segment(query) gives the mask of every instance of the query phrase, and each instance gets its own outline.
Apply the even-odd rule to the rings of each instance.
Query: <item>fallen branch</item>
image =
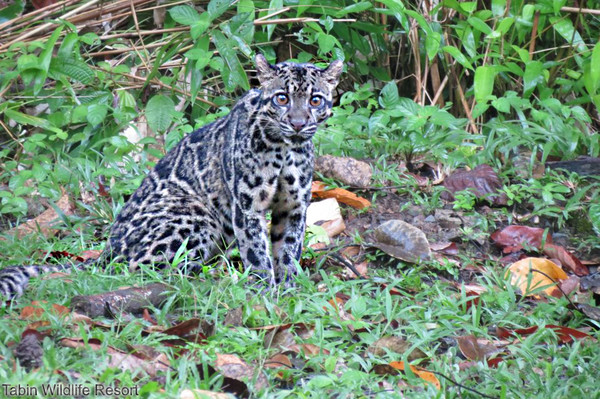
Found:
[[[78,313],[84,314],[92,318],[106,315],[107,313],[117,311],[137,314],[142,312],[144,308],[151,307],[157,307],[161,305],[165,299],[166,292],[171,290],[170,286],[160,283],[155,283],[140,287],[134,287],[88,296],[75,296],[71,301],[71,309]]]

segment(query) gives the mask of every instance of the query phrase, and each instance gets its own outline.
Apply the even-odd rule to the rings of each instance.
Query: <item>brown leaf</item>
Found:
[[[404,354],[407,350],[411,348],[412,344],[397,336],[383,336],[367,348],[367,351],[371,353],[375,356],[384,356],[389,351],[400,354]],[[426,353],[415,347],[408,356],[408,360],[411,361],[427,357]]]
[[[16,235],[19,239],[29,234],[39,231],[45,236],[48,237],[53,236],[58,230],[52,227],[59,217],[54,208],[51,207],[33,219],[21,224],[6,232],[6,235],[12,236]],[[70,202],[70,199],[63,188],[61,189],[63,194],[56,204],[57,207],[62,211],[64,215],[69,216],[74,214],[74,208]],[[0,240],[4,240],[6,239],[0,236]]]
[[[372,204],[367,199],[360,197],[353,193],[347,190],[339,188],[330,189],[328,190],[322,182],[317,181],[313,181],[311,190],[312,192],[313,198],[327,199],[325,198],[335,198],[337,201],[353,207],[357,209],[363,209],[368,207]]]
[[[580,260],[571,253],[561,246],[549,243],[544,246],[543,251],[545,255],[553,258],[557,258],[561,263],[564,266],[570,270],[576,275],[581,277],[589,274],[589,270],[586,266],[582,264]]]
[[[287,355],[281,353],[277,353],[266,361],[264,365],[265,368],[291,368],[293,367],[291,361]]]
[[[376,247],[394,257],[408,262],[415,263],[431,257],[431,253],[429,244],[425,235],[420,229],[401,220],[388,220],[377,227],[374,234]]]
[[[217,371],[225,377],[245,383],[254,380],[254,386],[257,391],[266,388],[268,385],[268,381],[262,372],[258,371],[247,363],[235,355],[227,354],[221,354],[217,353],[217,357],[214,366]]]
[[[545,230],[540,228],[535,228],[526,226],[510,225],[501,230],[496,231],[490,236],[496,245],[503,248],[503,253],[510,253],[519,251],[523,249],[523,245],[540,250],[544,241],[546,246],[552,243],[552,238],[549,233],[544,234]]]
[[[418,376],[422,379],[434,385],[436,389],[440,390],[441,386],[440,382],[434,374],[430,372],[423,368],[415,366],[409,365],[410,368],[413,373]],[[405,365],[403,361],[396,361],[389,364],[396,369],[404,371],[405,369]]]
[[[41,318],[45,311],[45,310],[41,305],[46,302],[33,301],[30,306],[25,306],[22,310],[19,318],[23,320],[28,319]],[[69,308],[61,305],[56,304],[52,304],[50,312],[59,315],[66,315],[70,313]]]
[[[466,336],[456,337],[458,344],[462,354],[468,359],[478,361],[486,359],[489,356],[493,354],[498,352],[500,349],[494,345],[485,340],[479,340],[473,335]]]
[[[442,193],[443,200],[453,201],[455,192],[467,190],[471,190],[478,199],[484,199],[490,202],[494,205],[506,205],[508,199],[505,193],[499,192],[503,185],[500,179],[491,166],[483,164],[470,171],[460,170],[456,171],[445,179],[443,185],[448,190]]]
[[[310,355],[314,356],[322,353],[326,355],[330,355],[330,351],[313,344],[295,344],[290,347],[289,350],[296,353],[303,353],[306,355]]]
[[[104,251],[100,250],[88,250],[81,252],[80,256],[85,262],[85,260],[94,259],[98,259],[102,253]]]

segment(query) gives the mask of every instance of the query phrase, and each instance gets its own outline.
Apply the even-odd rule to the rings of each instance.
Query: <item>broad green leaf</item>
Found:
[[[88,84],[92,82],[95,76],[93,71],[85,62],[75,59],[55,59],[51,64],[51,68],[52,72],[57,73],[55,72],[61,73],[71,78],[76,81],[80,82],[84,84]]]
[[[566,41],[574,46],[581,52],[587,51],[587,47],[585,43],[581,37],[578,31],[575,30],[572,22],[570,19],[562,17],[552,17],[549,19],[555,31],[559,33]]]
[[[499,17],[504,15],[506,7],[506,1],[508,0],[492,0],[491,9],[492,7],[492,12],[495,17]]]
[[[192,39],[196,40],[207,30],[210,25],[210,17],[207,12],[203,12],[205,13],[200,14],[199,19],[192,24],[191,25],[190,34]]]
[[[514,23],[514,18],[510,17],[506,17],[508,18],[503,18],[497,26],[496,30],[502,33],[502,34],[506,34]]]
[[[72,32],[65,35],[59,48],[56,58],[61,59],[69,59],[74,58],[75,54],[79,54],[79,47],[78,45],[79,41],[79,37],[76,33]]]
[[[543,64],[538,61],[531,61],[526,64],[525,71],[523,77],[523,96],[526,98],[530,97],[537,84],[544,81],[544,71]]]
[[[494,67],[490,66],[480,66],[475,70],[474,81],[474,90],[475,98],[477,102],[487,102],[488,97],[492,94],[493,90],[496,71]]]
[[[207,9],[209,15],[213,20],[217,18],[223,14],[235,1],[231,0],[210,0]]]
[[[432,31],[430,34],[426,35],[425,42],[426,51],[428,56],[429,60],[433,60],[437,56],[438,52],[441,42],[441,35],[437,32]]]
[[[22,125],[26,125],[31,126],[46,128],[50,127],[50,123],[45,119],[30,115],[11,109],[6,109],[4,113],[9,118]]]
[[[40,55],[39,58],[41,72],[36,74],[34,80],[33,94],[39,93],[46,81],[47,73],[49,69],[53,54],[54,46],[61,34],[64,26],[60,26],[56,28],[48,40],[46,41],[45,46]]]
[[[485,22],[478,18],[472,16],[467,19],[467,21],[472,27],[481,32],[487,35],[491,34],[492,33],[492,29]]]
[[[336,13],[336,18],[341,18],[348,14],[353,13],[357,13],[365,11],[372,8],[373,6],[372,2],[368,1],[363,1],[361,2],[355,3],[348,6],[340,10]]]
[[[92,104],[88,106],[87,115],[86,119],[92,126],[96,126],[103,122],[107,115],[108,107],[104,104]]]
[[[491,105],[499,111],[505,113],[509,113],[510,111],[510,103],[508,99],[504,97],[500,97],[492,101]]]
[[[175,110],[175,104],[171,98],[163,95],[155,95],[148,101],[145,112],[148,124],[151,129],[156,132],[163,132],[167,130],[172,121]]]
[[[121,90],[117,93],[119,93],[119,107],[123,109],[129,108],[130,109],[135,109],[136,105],[136,101],[133,95],[128,91],[124,90]]]
[[[225,67],[222,72],[226,89],[231,92],[235,87],[240,86],[245,90],[249,90],[250,87],[248,79],[244,69],[238,58],[236,51],[234,49],[234,41],[226,39],[224,35],[219,31],[214,31],[213,38],[215,44],[224,62]]]
[[[180,5],[169,9],[169,13],[174,20],[180,24],[185,25],[191,26],[200,21],[200,16],[198,12],[192,7],[188,5]]]
[[[237,4],[237,14],[246,13],[254,14],[255,10],[255,6],[253,1],[251,0],[240,0]]]
[[[335,38],[331,35],[324,33],[320,33],[319,35],[318,33],[317,41],[319,46],[319,50],[323,53],[327,53],[331,51],[335,45]]]
[[[473,68],[471,64],[466,57],[466,56],[461,53],[459,49],[453,46],[446,46],[442,48],[444,51],[454,57],[457,62],[466,68],[473,70]]]
[[[16,17],[22,13],[24,8],[24,2],[21,0],[16,0],[11,4],[1,9],[0,10],[0,23],[6,22]]]
[[[271,0],[268,7],[269,11],[269,13],[272,13],[279,10],[283,8],[283,0]],[[272,35],[275,28],[275,24],[269,24],[271,25],[267,25],[267,39],[270,40]]]
[[[383,88],[380,93],[379,102],[381,106],[387,109],[393,108],[398,105],[400,100],[397,85],[395,81],[389,81]]]

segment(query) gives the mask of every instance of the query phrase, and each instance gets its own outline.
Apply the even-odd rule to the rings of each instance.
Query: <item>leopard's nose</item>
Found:
[[[290,123],[294,130],[297,132],[301,131],[306,125],[306,122],[303,120],[291,120]]]

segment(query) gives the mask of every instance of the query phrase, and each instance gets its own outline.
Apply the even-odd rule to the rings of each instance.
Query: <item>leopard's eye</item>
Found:
[[[274,98],[276,104],[282,106],[287,105],[289,102],[289,98],[286,94],[282,93],[278,93],[280,94],[276,94]]]
[[[317,107],[321,105],[322,103],[322,97],[318,96],[312,96],[310,100],[310,105],[313,107]]]

